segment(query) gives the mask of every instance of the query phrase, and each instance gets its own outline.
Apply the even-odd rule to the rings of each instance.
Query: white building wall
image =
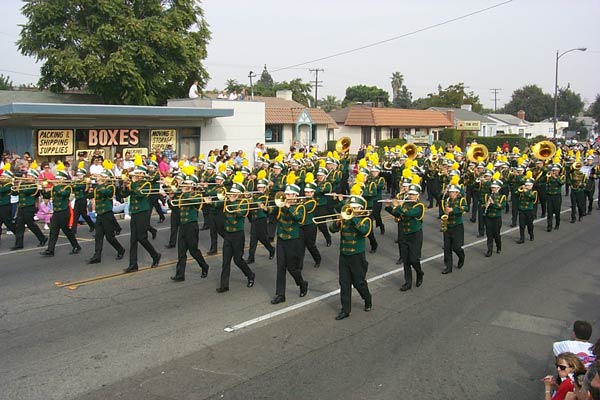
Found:
[[[540,136],[544,136],[548,138],[553,138],[554,127],[553,122],[537,122],[532,124],[530,127],[531,137]],[[557,121],[557,137],[564,137],[563,131],[568,128],[568,121]]]
[[[337,140],[343,137],[348,137],[351,139],[350,154],[357,154],[361,144],[361,126],[351,126],[339,125],[340,129],[336,130],[334,136],[333,140]]]

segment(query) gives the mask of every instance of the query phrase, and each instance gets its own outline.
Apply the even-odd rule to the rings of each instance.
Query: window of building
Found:
[[[330,128],[328,128],[327,131],[327,140],[329,141],[334,140],[334,129]]]
[[[283,143],[283,124],[270,124],[265,126],[265,142],[276,143]]]
[[[398,128],[391,128],[390,134],[390,138],[397,139],[401,138],[400,137],[400,129]]]
[[[317,125],[312,125],[311,138],[311,143],[316,143],[317,141]]]
[[[518,131],[519,135],[523,135],[524,134],[524,130],[523,128],[519,128]]]

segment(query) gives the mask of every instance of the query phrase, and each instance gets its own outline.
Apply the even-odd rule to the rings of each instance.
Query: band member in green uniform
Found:
[[[245,239],[244,224],[244,220],[248,216],[249,201],[240,195],[246,191],[243,185],[243,175],[238,171],[232,179],[232,185],[230,190],[227,194],[227,199],[224,203],[223,207],[224,223],[224,233],[223,254],[222,269],[220,285],[216,290],[219,294],[229,290],[229,284],[232,258],[237,267],[243,272],[247,279],[247,287],[253,287],[255,282],[255,274],[248,266],[243,257]]]
[[[260,193],[253,195],[254,208],[251,212],[251,226],[249,252],[247,264],[251,264],[255,262],[255,253],[259,241],[269,252],[269,260],[273,259],[275,255],[275,249],[268,239],[268,234],[267,219],[270,207],[269,206],[269,196],[267,191],[268,183],[265,170],[260,170],[257,174],[257,189]]]
[[[79,219],[81,216],[89,227],[89,231],[93,232],[95,228],[95,224],[88,214],[88,194],[90,187],[90,179],[84,176],[88,173],[85,169],[85,164],[82,160],[75,171],[75,179],[77,182],[73,183],[72,186],[75,198],[75,202],[73,208],[74,219],[73,230],[76,235]]]
[[[365,253],[365,238],[372,229],[372,221],[365,212],[366,200],[360,196],[360,188],[355,185],[351,189],[352,196],[348,200],[346,207],[349,207],[350,213],[344,208],[339,219],[330,225],[331,232],[340,232],[340,248],[338,269],[339,271],[340,297],[342,308],[335,320],[341,320],[349,317],[351,310],[352,285],[356,288],[364,302],[364,310],[369,312],[372,308],[372,298],[366,279],[366,274],[368,270],[368,264]]]
[[[295,184],[296,177],[293,172],[286,177],[287,185],[284,192],[285,196],[284,204],[280,207],[277,216],[277,240],[276,249],[277,267],[276,290],[275,297],[271,300],[271,304],[278,304],[286,301],[286,271],[290,273],[296,284],[300,289],[300,297],[306,296],[308,288],[308,282],[304,280],[302,274],[301,259],[304,248],[304,244],[300,227],[303,223],[306,216],[306,209],[303,204],[298,204],[297,198],[300,192],[300,187]]]
[[[42,184],[38,182],[39,174],[37,170],[37,163],[33,161],[26,175],[19,180],[16,186],[12,187],[11,194],[19,197],[15,226],[15,244],[10,250],[23,249],[25,227],[27,226],[39,241],[38,247],[44,247],[48,240],[34,220],[34,216],[37,210],[36,203],[37,199],[40,194],[42,188]]]
[[[47,249],[39,254],[48,257],[54,256],[55,248],[58,238],[59,232],[61,229],[69,241],[72,247],[70,254],[78,254],[81,250],[76,238],[71,228],[75,222],[73,219],[73,211],[70,205],[70,197],[73,193],[72,185],[63,183],[61,181],[69,178],[64,165],[60,160],[57,164],[57,172],[55,176],[56,180],[51,188],[46,187],[42,194],[43,198],[52,198],[53,213],[50,222],[50,231],[48,245]]]
[[[422,223],[425,212],[425,205],[419,201],[419,196],[421,192],[421,188],[419,184],[419,177],[415,175],[411,184],[408,188],[407,194],[407,198],[402,200],[396,199],[392,200],[392,204],[386,207],[386,211],[399,219],[399,228],[400,236],[399,243],[401,247],[400,252],[404,265],[404,274],[405,282],[399,290],[404,291],[410,290],[412,286],[412,268],[416,273],[416,288],[422,285],[424,273],[420,262],[423,239]]]
[[[178,250],[178,260],[175,275],[171,277],[171,280],[178,282],[185,280],[185,274],[188,251],[202,269],[201,278],[207,278],[209,267],[198,247],[199,234],[198,217],[199,210],[202,206],[202,198],[200,194],[192,192],[198,183],[198,180],[194,173],[194,169],[191,167],[182,167],[185,174],[183,182],[180,186],[180,192],[176,193],[171,201],[180,211],[179,215],[178,234],[177,242]]]
[[[303,203],[306,210],[306,216],[302,225],[301,224],[302,233],[305,249],[309,251],[314,261],[314,267],[319,269],[322,260],[321,255],[316,245],[317,225],[314,224],[313,219],[317,205],[317,201],[313,198],[317,187],[315,183],[313,174],[309,172],[310,173],[306,173],[304,185],[304,192],[306,198]],[[300,266],[303,266],[305,251],[303,251]]]
[[[499,180],[501,173],[497,172],[493,175],[493,180],[491,184],[491,193],[485,197],[485,203],[484,214],[485,222],[485,226],[487,238],[487,251],[485,255],[487,257],[492,257],[493,243],[496,242],[496,252],[500,254],[502,246],[500,230],[502,225],[502,212],[506,205],[506,196],[500,192],[503,185],[503,181]]]
[[[448,274],[452,272],[453,266],[453,252],[458,256],[458,262],[456,267],[459,269],[464,266],[465,258],[465,253],[462,247],[464,244],[464,235],[463,214],[468,213],[469,207],[465,199],[461,194],[461,189],[458,185],[458,179],[454,178],[448,188],[448,198],[442,202],[442,207],[444,211],[442,218],[442,227],[444,240],[444,260],[445,268],[441,274]]]
[[[2,232],[2,224],[4,224],[8,230],[14,233],[16,228],[12,220],[12,206],[10,200],[11,196],[12,182],[14,178],[14,175],[11,170],[11,163],[6,162],[0,172],[0,237]]]
[[[584,167],[587,178],[586,185],[584,193],[587,200],[588,206],[586,214],[592,214],[594,196],[596,187],[596,182],[598,177],[599,171],[599,167],[594,165],[594,157],[592,152],[588,157],[586,157]],[[593,152],[593,150],[589,151]]]
[[[169,249],[176,247],[178,232],[179,234],[180,220],[180,214],[181,210],[176,202],[172,202],[174,197],[181,194],[181,190],[179,186],[184,182],[185,176],[182,172],[176,173],[171,182],[171,187],[167,188],[168,192],[168,198],[167,203],[171,211],[170,216],[170,233],[169,240],[165,248]]]
[[[579,159],[579,152],[578,156],[570,169],[570,175],[569,184],[571,191],[570,195],[571,203],[571,223],[575,223],[577,215],[580,222],[586,214],[586,205],[585,192],[587,177],[581,170],[582,168],[582,164]]]
[[[115,226],[115,218],[113,212],[113,199],[116,193],[116,188],[114,184],[107,181],[107,179],[112,177],[112,173],[105,169],[101,175],[97,177],[97,186],[92,190],[87,193],[87,196],[95,200],[96,219],[95,230],[95,251],[93,255],[86,263],[91,264],[101,263],[104,237],[112,247],[116,250],[117,254],[116,260],[120,260],[124,257],[125,250],[116,237]]]
[[[478,197],[477,203],[478,207],[478,238],[483,237],[485,233],[485,218],[484,216],[485,200],[491,192],[491,186],[492,180],[493,170],[489,168],[492,165],[488,165],[482,176],[478,185],[477,193]]]
[[[271,172],[269,176],[269,200],[272,201],[274,200],[274,195],[279,192],[285,190],[285,175],[282,173],[283,169],[283,165],[281,161],[278,161],[283,158],[280,154],[275,160],[271,169]],[[274,207],[274,211],[269,213],[268,218],[268,236],[270,241],[274,241],[277,225],[277,214],[279,210]]]
[[[220,193],[226,190],[224,184],[226,178],[224,172],[218,172],[214,178],[214,184],[205,186],[204,198],[206,203],[205,207],[208,209],[208,222],[210,237],[210,248],[206,255],[213,255],[217,254],[218,242],[218,235],[224,238],[224,226],[223,205],[223,201],[218,198]]]
[[[520,237],[517,243],[521,244],[525,242],[525,228],[526,226],[530,237],[530,241],[534,241],[534,205],[537,200],[537,191],[532,190],[534,183],[531,171],[528,171],[523,185],[517,189],[517,195],[519,215],[519,227]]]
[[[386,189],[386,183],[384,178],[380,175],[381,171],[381,167],[377,164],[373,164],[370,169],[369,183],[373,183],[375,188],[375,195],[373,198],[373,207],[372,209],[373,219],[375,223],[375,227],[379,227],[381,235],[385,234],[385,226],[382,220],[381,215],[382,203],[378,201],[382,199],[383,193]]]
[[[547,216],[547,231],[551,232],[553,228],[553,218],[554,220],[554,230],[558,230],[560,225],[561,216],[562,194],[562,187],[565,183],[565,175],[561,174],[562,168],[561,164],[556,163],[551,166],[550,172],[546,175],[546,189],[547,211],[546,218]]]
[[[152,209],[155,209],[159,216],[159,223],[164,222],[165,218],[161,205],[158,203],[161,198],[161,194],[159,194],[161,176],[158,170],[158,164],[156,160],[156,157],[153,153],[150,158],[147,162],[148,174],[148,179],[151,184],[152,193],[149,197],[150,209],[149,208],[148,218],[150,219],[152,213]],[[152,227],[149,222],[149,229],[151,233],[155,236],[154,232],[156,229]]]
[[[511,195],[511,222],[510,227],[516,227],[518,220],[518,189],[523,185],[525,178],[524,173],[525,169],[523,165],[520,164],[521,159],[518,159],[519,165],[517,165],[512,173],[511,173],[509,182]]]
[[[317,206],[315,210],[315,216],[321,216],[329,214],[328,207],[328,198],[327,194],[332,192],[332,184],[326,180],[327,176],[327,170],[320,166],[317,171],[317,182],[313,198],[317,201]],[[326,224],[318,224],[317,227],[322,234],[326,241],[326,246],[331,247],[331,236],[327,228]]]
[[[137,257],[138,243],[141,244],[152,257],[152,262],[151,267],[153,268],[159,265],[161,254],[157,252],[148,239],[148,234],[150,206],[148,197],[151,192],[151,183],[145,179],[147,169],[142,165],[137,165],[131,174],[131,181],[124,187],[123,194],[124,197],[130,196],[130,248],[129,267],[123,271],[127,273],[138,271],[138,259]]]

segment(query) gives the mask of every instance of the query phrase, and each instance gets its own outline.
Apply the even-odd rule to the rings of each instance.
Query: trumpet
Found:
[[[373,210],[356,210],[349,205],[342,206],[342,208],[340,213],[325,215],[321,216],[313,217],[313,224],[320,224],[329,222],[331,220],[335,220],[340,218],[343,220],[349,220],[355,217],[369,216]]]

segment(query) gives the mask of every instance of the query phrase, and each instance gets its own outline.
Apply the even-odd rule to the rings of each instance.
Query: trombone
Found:
[[[343,220],[349,220],[355,217],[361,217],[370,216],[373,210],[356,210],[348,204],[343,206],[340,213],[331,214],[327,215],[317,216],[312,219],[314,224],[320,224],[325,223],[336,220],[340,218]]]
[[[274,200],[273,200],[275,204],[278,208],[281,208],[285,206],[288,201],[292,201],[294,204],[299,203],[301,204],[308,199],[311,199],[307,196],[304,196],[298,197],[291,199],[287,199],[284,192],[280,191],[280,192],[275,193]]]

